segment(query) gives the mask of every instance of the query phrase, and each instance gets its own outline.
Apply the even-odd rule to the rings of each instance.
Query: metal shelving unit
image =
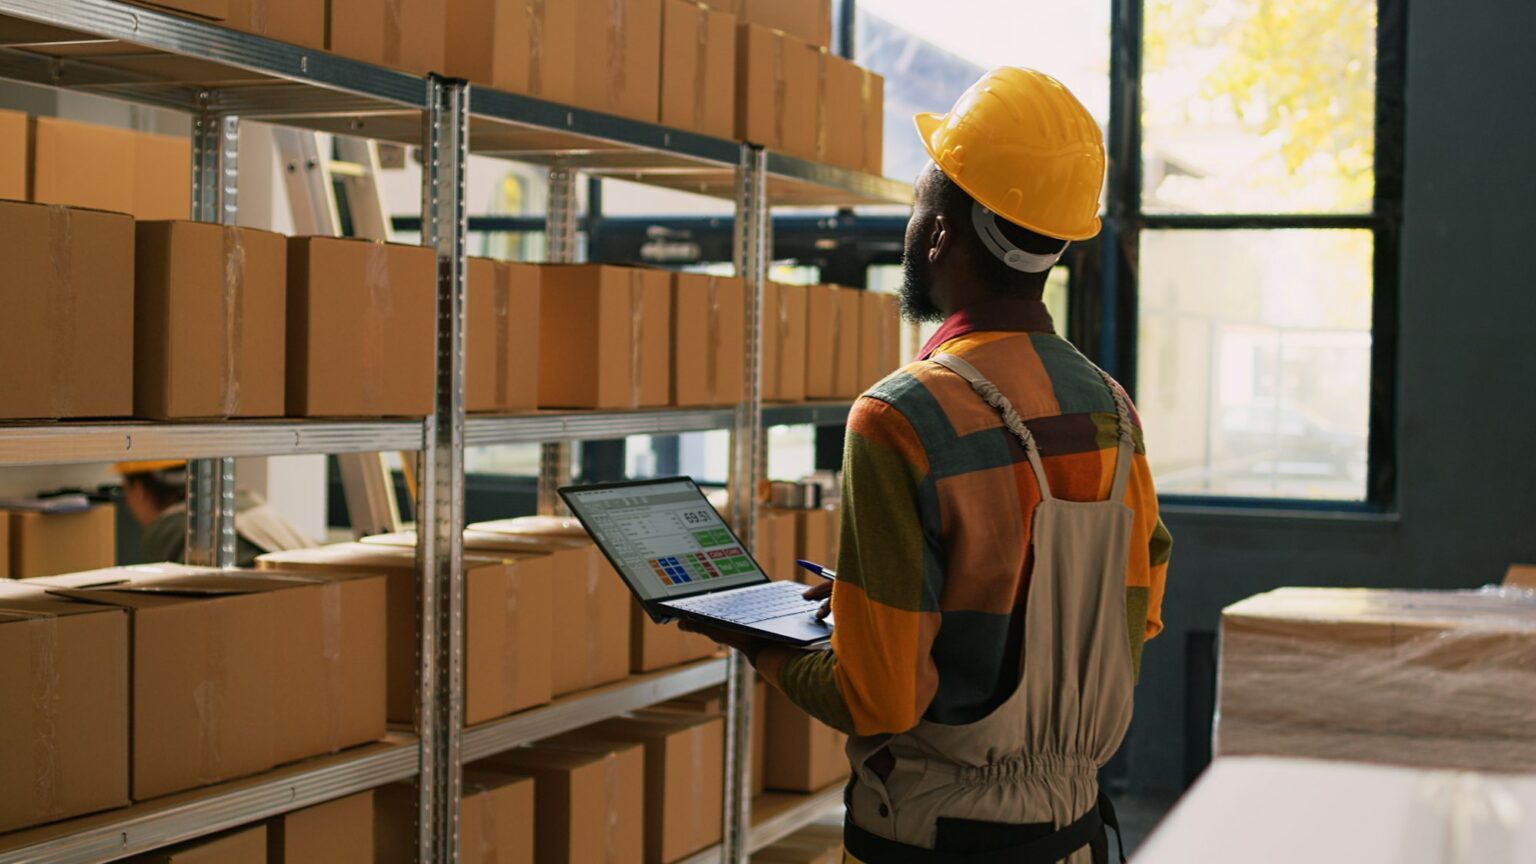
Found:
[[[551,488],[567,476],[570,441],[715,429],[732,430],[733,517],[752,541],[755,481],[764,474],[764,429],[775,424],[841,422],[847,403],[763,406],[760,396],[760,334],[771,206],[907,203],[911,189],[904,184],[765,151],[756,147],[428,76],[423,78],[112,0],[0,0],[0,77],[184,111],[194,118],[193,218],[226,223],[235,221],[239,119],[249,118],[312,130],[419,145],[424,153],[422,239],[439,257],[435,412],[422,420],[183,423],[108,422],[0,425],[0,467],[174,457],[192,459],[188,499],[188,561],[220,566],[234,563],[234,456],[416,450],[417,460],[419,704],[414,734],[243,780],[0,838],[0,861],[104,862],[396,780],[418,779],[418,855],[422,861],[456,861],[460,770],[464,762],[708,686],[727,686],[727,801],[723,844],[689,860],[740,864],[755,850],[838,805],[831,792],[789,802],[755,822],[747,790],[751,668],[737,654],[635,678],[470,729],[462,729],[463,660],[463,459],[465,447],[536,441],[546,445],[540,487]],[[736,268],[748,287],[744,400],[736,407],[622,412],[543,412],[507,417],[465,417],[463,398],[465,219],[464,165],[471,152],[548,166],[551,192],[546,224],[551,261],[573,261],[576,246],[575,173],[635,181],[735,201]]]

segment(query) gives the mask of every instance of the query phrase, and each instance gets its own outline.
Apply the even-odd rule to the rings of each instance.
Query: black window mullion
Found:
[[[1374,233],[1373,262],[1371,386],[1368,441],[1367,501],[1379,509],[1395,508],[1397,487],[1396,430],[1401,230],[1405,149],[1406,0],[1381,0],[1378,4],[1373,208],[1378,224]]]

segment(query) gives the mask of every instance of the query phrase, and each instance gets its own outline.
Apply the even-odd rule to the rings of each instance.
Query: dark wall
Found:
[[[1536,112],[1529,93],[1536,39],[1536,5],[1526,0],[1408,0],[1406,153],[1399,348],[1398,506],[1392,518],[1279,517],[1171,512],[1166,517],[1176,541],[1164,614],[1168,627],[1147,649],[1129,750],[1131,782],[1140,788],[1176,788],[1185,784],[1200,745],[1185,745],[1197,717],[1186,711],[1186,693],[1198,693],[1203,664],[1188,662],[1188,648],[1217,627],[1221,607],[1251,594],[1284,585],[1363,586],[1457,588],[1497,582],[1512,561],[1536,559],[1536,277],[1532,250],[1536,201]]]

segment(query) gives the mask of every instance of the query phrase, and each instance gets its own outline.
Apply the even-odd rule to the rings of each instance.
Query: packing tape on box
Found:
[[[706,399],[709,405],[718,404],[719,388],[719,366],[721,361],[720,302],[719,278],[710,274],[707,278],[707,287],[709,310],[706,335],[705,368]]]
[[[27,626],[31,691],[33,822],[49,821],[61,815],[62,766],[57,747],[60,718],[60,679],[58,667],[58,618],[50,615],[0,610],[0,620],[30,620]]]
[[[72,362],[78,355],[75,330],[76,316],[72,263],[73,259],[72,212],[66,207],[54,205],[49,207],[49,239],[50,281],[47,300],[47,325],[53,348],[50,359],[52,416],[61,418],[73,416],[74,387]]]
[[[866,69],[862,70],[861,94],[861,121],[858,125],[860,164],[866,171],[871,167],[865,163],[869,148],[868,124],[868,115],[874,99],[873,88],[873,74]]]
[[[787,107],[787,86],[784,75],[784,33],[775,30],[771,36],[773,48],[772,54],[773,62],[773,115],[774,141],[766,142],[770,147],[777,148],[782,147],[784,143]]]
[[[691,751],[691,793],[692,813],[696,814],[704,812],[706,797],[704,767],[704,731],[707,724],[692,727],[689,732]],[[701,830],[709,830],[707,825]]]
[[[493,790],[487,789],[474,797],[480,813],[480,830],[478,838],[480,864],[498,864],[498,856],[499,836],[496,813],[498,809]]]
[[[776,287],[778,330],[779,348],[777,354],[777,368],[773,370],[775,386],[778,391],[782,391],[785,386],[784,368],[789,361],[787,347],[791,339],[791,319],[787,286],[781,284]],[[774,392],[773,397],[781,400],[784,396],[783,392]]]
[[[527,73],[528,93],[535,96],[542,96],[544,87],[543,77],[544,35],[546,20],[546,0],[528,0],[525,6],[528,33],[529,63]]]
[[[504,639],[509,642],[519,630],[518,623],[521,601],[522,574],[509,565],[505,588],[504,615]],[[498,713],[510,713],[509,707],[516,699],[521,678],[521,663],[524,658],[518,652],[506,650],[501,660],[503,669],[504,698],[502,705],[498,706]]]
[[[194,687],[193,702],[198,718],[198,760],[197,777],[200,785],[207,785],[223,779],[222,750],[222,716],[226,709],[226,668],[225,619],[222,602],[215,599],[204,602],[205,613],[202,666],[202,680]]]
[[[362,388],[367,405],[366,413],[380,413],[379,408],[383,400],[384,378],[383,372],[385,353],[385,323],[391,311],[392,297],[387,245],[373,242],[367,249],[364,278],[364,289],[367,296],[367,304],[362,317],[364,358]]]
[[[620,859],[616,848],[619,823],[619,798],[618,753],[610,752],[604,758],[606,804],[605,837],[605,864],[631,864]]]
[[[342,585],[339,581],[328,580],[320,584],[321,596],[321,623],[322,653],[325,682],[325,694],[322,705],[327,751],[334,753],[342,748],[342,731],[341,727],[343,674],[342,663],[343,610]]]
[[[817,96],[814,102],[816,137],[815,151],[818,161],[826,161],[828,141],[828,124],[824,115],[826,109],[828,70],[829,65],[828,52],[824,49],[816,51],[818,68],[817,87]]]
[[[600,569],[595,555],[586,555],[587,565],[585,588],[585,598],[587,633],[587,649],[588,661],[584,674],[584,680],[587,687],[595,686],[595,678],[601,664],[601,645],[606,635],[602,630],[600,595],[601,587]]]
[[[623,97],[625,82],[627,28],[625,23],[626,9],[628,0],[610,0],[610,12],[607,31],[609,54],[609,108],[617,112],[624,102]]]
[[[246,255],[242,229],[230,226],[223,228],[223,248],[224,274],[222,298],[225,351],[222,358],[224,366],[224,396],[223,413],[227,418],[239,414],[244,341],[243,337]]]
[[[496,326],[496,366],[495,403],[498,408],[507,409],[510,398],[510,363],[511,347],[509,343],[510,335],[510,291],[511,267],[499,262],[494,265],[494,310]]]
[[[841,388],[842,358],[844,339],[843,322],[843,291],[846,289],[831,287],[833,313],[831,334],[833,342],[831,354],[831,387],[833,395],[839,396],[844,395]],[[853,345],[857,346],[857,337],[855,336]]]
[[[1465,772],[1434,772],[1421,776],[1409,807],[1400,849],[1437,850],[1435,860],[1448,864],[1512,864],[1530,859],[1516,854],[1523,821],[1530,818],[1506,778]]]
[[[704,3],[696,3],[696,26],[694,84],[693,126],[702,131],[706,115],[706,83],[708,76],[708,45],[710,10]]]
[[[640,407],[643,394],[643,378],[641,365],[643,360],[644,316],[644,287],[642,270],[632,267],[628,272],[629,282],[628,286],[631,317],[630,408]]]
[[[249,23],[252,31],[263,36],[268,35],[270,16],[270,10],[268,0],[249,0],[250,8],[250,19]],[[246,22],[237,22],[237,26],[241,23]]]
[[[383,0],[383,57],[385,66],[399,66],[402,60],[403,16],[401,5],[407,0]]]

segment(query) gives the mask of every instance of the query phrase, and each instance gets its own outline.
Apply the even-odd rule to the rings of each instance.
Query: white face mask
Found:
[[[1064,242],[1061,249],[1051,254],[1041,254],[1031,253],[1016,246],[1004,235],[997,224],[996,217],[991,211],[978,202],[974,202],[972,209],[972,222],[984,246],[1010,268],[1026,273],[1041,273],[1050,270],[1061,258],[1069,244]]]

